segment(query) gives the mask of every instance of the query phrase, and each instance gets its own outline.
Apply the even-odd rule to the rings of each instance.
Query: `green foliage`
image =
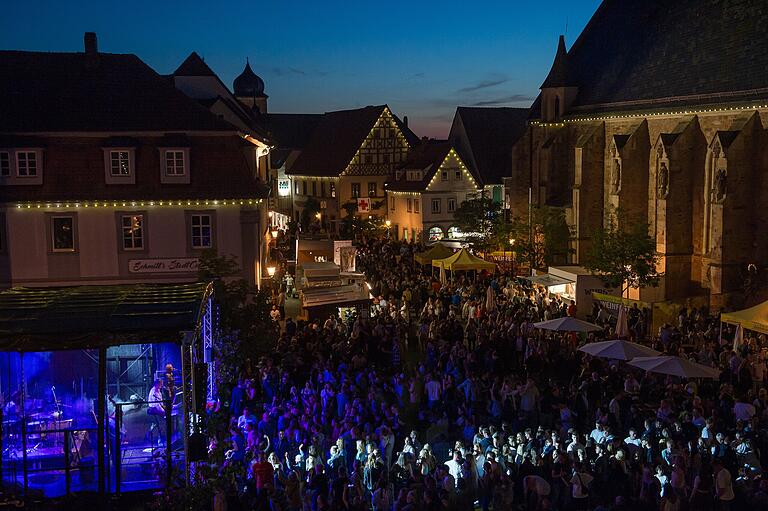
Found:
[[[366,235],[368,236],[377,234],[381,235],[385,234],[384,225],[383,220],[379,217],[366,218],[356,215],[358,209],[356,201],[349,201],[340,206],[347,214],[340,220],[340,235],[344,238],[353,238]],[[374,207],[381,207],[382,203],[377,203]]]
[[[519,261],[527,261],[535,268],[545,268],[551,265],[567,263],[570,250],[569,244],[572,233],[566,221],[564,209],[550,206],[544,206],[532,209],[532,220],[531,225],[516,217],[511,223],[511,237],[515,239],[515,253]]]
[[[316,221],[316,215],[320,210],[320,203],[317,199],[313,197],[309,197],[306,201],[303,209],[300,216],[301,224],[304,229],[308,228],[312,222]]]
[[[512,225],[505,221],[504,211],[501,204],[494,202],[492,198],[480,196],[463,201],[454,213],[454,219],[467,240],[471,242],[480,251],[491,251],[503,247],[508,241],[512,232]]]
[[[620,210],[616,215],[612,215],[608,226],[597,230],[592,237],[592,243],[583,266],[599,275],[606,286],[626,290],[630,288],[656,287],[662,275],[656,269],[660,258],[656,250],[656,240],[649,235],[649,226],[646,222],[626,217]]]

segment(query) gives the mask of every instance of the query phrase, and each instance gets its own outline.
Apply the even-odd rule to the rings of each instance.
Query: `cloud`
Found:
[[[479,101],[472,103],[471,106],[489,106],[502,105],[512,103],[531,102],[536,98],[522,94],[515,94],[513,95],[507,96],[494,99]]]
[[[508,82],[509,78],[505,76],[500,76],[494,78],[480,81],[475,84],[458,90],[459,93],[467,93],[489,88]]]
[[[317,76],[321,77],[326,76],[328,72],[316,70],[305,70],[293,67],[274,67],[272,70],[275,75],[280,76],[294,75],[303,76]]]
[[[419,73],[414,73],[407,76],[408,79],[417,79],[422,78],[426,75],[425,74],[424,72],[417,72]]]

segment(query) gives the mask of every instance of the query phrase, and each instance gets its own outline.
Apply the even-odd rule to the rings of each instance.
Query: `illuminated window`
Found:
[[[412,200],[410,197],[406,199],[407,211],[408,213],[412,212]]]
[[[124,215],[122,218],[122,230],[123,248],[126,250],[140,250],[144,248],[143,243],[143,215]]]
[[[165,173],[169,176],[183,176],[185,173],[185,164],[184,151],[178,150],[165,150]]]
[[[414,211],[415,213],[419,213],[420,207],[420,199],[416,198],[415,200],[414,198]]]
[[[433,214],[440,213],[441,211],[441,199],[432,199],[431,204],[431,211]]]
[[[75,248],[74,217],[70,216],[53,216],[51,226],[52,246],[53,252],[73,252]]]
[[[352,198],[359,198],[361,194],[361,187],[360,183],[351,183],[351,194]]]
[[[403,228],[403,240],[408,241],[409,239],[409,232],[408,228]]]
[[[334,182],[330,182],[329,184],[330,192],[330,196],[332,197],[336,197],[336,187]]]
[[[377,183],[375,182],[369,182],[368,185],[368,197],[376,197],[377,195]]]
[[[0,177],[6,177],[10,176],[10,153],[6,151],[2,151],[0,154]]]
[[[461,239],[463,236],[463,234],[459,228],[459,227],[455,226],[451,226],[448,230],[447,232],[449,240],[450,239]]]
[[[450,214],[456,210],[456,199],[452,198],[448,198],[447,201],[447,210]]]
[[[433,226],[428,230],[429,241],[437,241],[443,239],[444,235],[442,228],[438,226]]]
[[[113,176],[126,176],[130,175],[130,153],[126,150],[115,150],[110,152],[110,174]]]
[[[191,247],[197,249],[204,249],[212,247],[212,238],[211,215],[203,214],[193,214],[191,217]]]
[[[21,177],[32,177],[37,176],[38,163],[37,160],[37,153],[33,151],[21,151],[16,153],[17,159],[17,175]]]

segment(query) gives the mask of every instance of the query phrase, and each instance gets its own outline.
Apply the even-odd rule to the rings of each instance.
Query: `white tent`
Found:
[[[653,357],[641,357],[635,358],[628,362],[631,365],[645,370],[649,372],[676,376],[688,378],[710,378],[715,379],[719,378],[720,372],[718,369],[692,362],[686,359],[675,356],[655,356]]]
[[[580,351],[584,352],[596,357],[627,361],[639,357],[651,357],[661,355],[658,351],[642,345],[623,340],[611,340],[607,341],[597,342],[587,344],[579,348]]]
[[[600,331],[603,329],[596,325],[569,316],[541,322],[533,323],[536,328],[555,331],[578,332],[591,332]]]

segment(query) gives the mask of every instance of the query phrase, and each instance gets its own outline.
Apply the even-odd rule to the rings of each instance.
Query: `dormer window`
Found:
[[[165,184],[171,183],[176,184],[189,184],[190,180],[189,157],[189,148],[165,148],[161,150],[161,182]]]
[[[110,172],[111,176],[116,177],[127,176],[131,174],[130,154],[128,150],[114,150],[110,152]]]
[[[17,151],[16,155],[17,159],[17,177],[36,177],[38,174],[38,163],[37,152],[33,151]]]
[[[135,174],[134,169],[135,149],[132,147],[104,147],[105,182],[108,184],[135,184]]]
[[[183,176],[185,173],[185,163],[184,152],[179,150],[167,150],[165,153],[165,167],[166,175],[171,176]]]

